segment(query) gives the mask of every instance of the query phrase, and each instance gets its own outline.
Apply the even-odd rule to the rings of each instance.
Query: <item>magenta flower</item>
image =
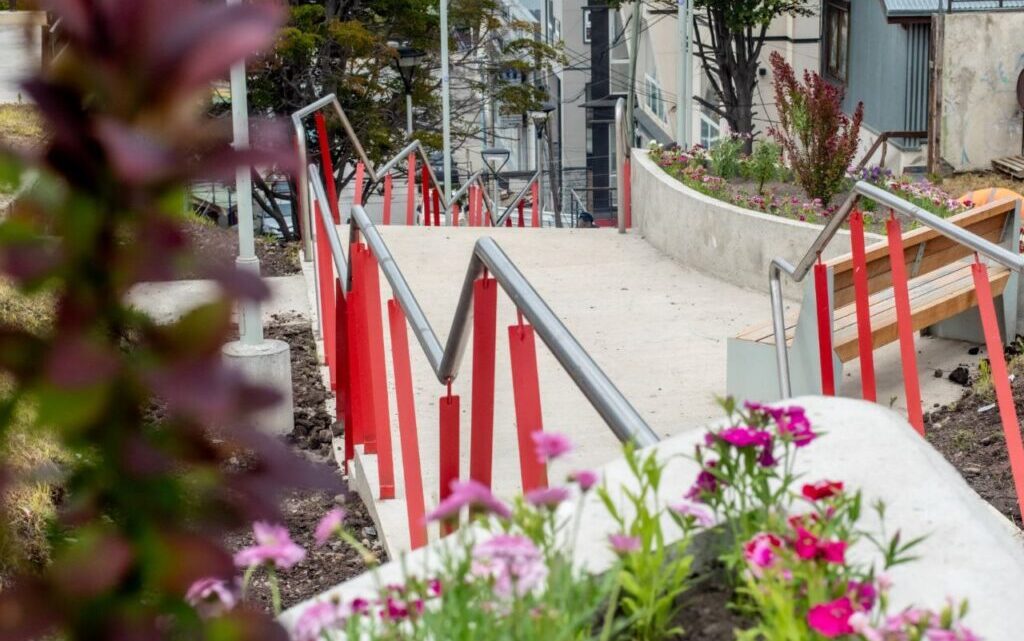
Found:
[[[819,545],[818,553],[820,558],[829,563],[841,565],[845,563],[845,552],[848,544],[844,541],[835,539],[837,540],[822,541]]]
[[[563,434],[544,432],[539,430],[532,432],[531,437],[535,445],[535,450],[539,462],[544,463],[558,458],[570,452],[573,448],[570,440]]]
[[[232,609],[238,604],[238,598],[233,587],[223,580],[215,577],[208,577],[195,581],[189,588],[185,597],[186,601],[195,608],[202,618],[211,618],[219,616]]]
[[[833,601],[819,604],[811,608],[807,615],[807,622],[812,629],[828,639],[850,634],[854,632],[849,620],[854,611],[853,605],[848,597],[842,597]]]
[[[865,611],[870,610],[874,607],[877,596],[877,591],[871,583],[867,582],[860,582],[852,580],[848,582],[847,590],[847,594],[855,604]]]
[[[772,533],[761,532],[752,537],[744,546],[744,557],[756,577],[762,576],[764,570],[774,567],[777,556],[777,550],[781,547],[782,541]]]
[[[609,535],[608,539],[613,549],[619,556],[638,551],[641,546],[641,541],[639,537],[631,536],[621,533]]]
[[[548,569],[544,562],[542,553],[529,538],[520,535],[500,534],[484,542],[476,545],[473,551],[472,572],[475,576],[492,580],[495,594],[500,597],[523,596],[533,590],[547,577]]]
[[[527,502],[536,507],[546,507],[553,508],[568,499],[569,495],[568,489],[563,487],[555,487],[551,488],[537,488],[526,493],[525,497]]]
[[[581,490],[585,492],[590,490],[598,482],[599,478],[597,473],[591,470],[578,470],[570,475],[570,480],[575,482],[579,485]]]
[[[717,437],[723,441],[735,447],[740,448],[766,445],[771,441],[771,436],[769,432],[749,427],[738,426],[728,428],[718,433]]]
[[[795,528],[795,535],[792,542],[793,548],[799,558],[806,560],[811,560],[817,558],[819,551],[819,538],[802,526],[797,525]]]
[[[669,508],[684,518],[693,522],[702,527],[710,527],[714,525],[715,520],[711,510],[704,505],[688,499],[683,499],[675,503],[669,505]]]
[[[480,509],[506,519],[512,517],[512,512],[510,508],[494,496],[490,489],[481,483],[472,479],[468,481],[453,480],[451,484],[451,493],[426,517],[428,521],[441,521],[456,517],[463,507]]]
[[[835,481],[823,480],[813,484],[804,484],[802,488],[802,495],[811,501],[817,501],[823,499],[829,498],[843,492],[844,486],[843,482]]]
[[[314,535],[317,547],[322,546],[333,536],[341,530],[346,514],[344,510],[339,507],[331,510],[322,517],[315,530]]]
[[[339,603],[323,601],[312,604],[303,611],[296,622],[294,632],[294,641],[319,641],[324,638],[325,632],[342,628],[345,624],[348,614],[347,609]]]
[[[864,641],[885,641],[885,636],[882,631],[872,626],[870,621],[870,617],[864,612],[855,612],[849,617],[848,622],[854,633],[860,635]]]
[[[803,447],[811,443],[815,439],[816,435],[811,428],[810,422],[803,408],[795,406],[786,407],[781,417],[777,421],[778,427],[780,434],[791,439],[797,447]]]
[[[719,488],[719,482],[717,478],[711,471],[717,466],[717,461],[711,460],[704,463],[704,467],[698,475],[694,483],[686,493],[685,498],[696,501],[703,500],[704,494],[713,494],[717,492]]]
[[[240,567],[249,567],[257,565],[268,564],[274,565],[283,570],[288,570],[305,558],[306,553],[304,549],[293,542],[287,529],[279,525],[272,525],[265,522],[255,522],[253,526],[255,545],[243,549],[237,552],[234,557],[235,564]]]

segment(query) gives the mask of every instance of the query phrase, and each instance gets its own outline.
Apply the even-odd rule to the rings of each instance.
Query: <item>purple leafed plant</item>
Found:
[[[271,393],[223,367],[219,349],[232,332],[231,307],[238,299],[263,297],[267,291],[259,279],[232,271],[206,270],[221,285],[223,297],[161,327],[126,303],[127,290],[138,282],[171,279],[192,259],[182,226],[187,179],[233,174],[235,167],[283,161],[273,149],[233,152],[221,126],[203,119],[199,110],[213,80],[226,77],[230,65],[272,43],[282,16],[279,6],[267,3],[232,6],[192,0],[51,0],[41,3],[60,17],[69,46],[51,69],[25,83],[24,90],[41,112],[48,141],[36,157],[7,155],[3,167],[36,167],[41,179],[0,226],[0,272],[25,292],[49,290],[57,303],[52,331],[40,337],[0,325],[0,378],[9,384],[0,400],[0,445],[14,413],[34,412],[35,429],[49,433],[69,455],[60,480],[64,498],[51,528],[53,563],[37,572],[25,572],[0,594],[0,638],[10,641],[44,637],[68,639],[267,639],[284,638],[284,633],[267,615],[238,607],[211,624],[186,604],[186,591],[198,578],[209,577],[209,587],[190,600],[233,601],[217,579],[231,579],[233,560],[220,543],[223,531],[260,518],[274,519],[278,493],[288,486],[327,483],[277,441],[250,427],[252,413],[277,401]],[[0,479],[16,480],[0,458]],[[244,451],[244,469],[227,460]]]

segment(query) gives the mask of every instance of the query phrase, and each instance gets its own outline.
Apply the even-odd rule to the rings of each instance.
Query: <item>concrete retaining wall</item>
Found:
[[[693,190],[667,174],[652,160],[646,151],[633,150],[633,211],[634,223],[647,242],[684,265],[707,273],[733,284],[766,292],[768,285],[768,267],[772,258],[782,257],[795,264],[806,252],[821,230],[822,226],[757,212],[726,203]],[[850,252],[849,234],[841,230],[822,256],[829,258]],[[798,301],[802,292],[801,287],[786,287],[786,296]],[[873,234],[866,234],[868,244],[883,238]]]
[[[42,31],[46,24],[46,12],[26,11],[0,13],[0,103],[12,103],[21,102],[25,99],[18,84],[24,77],[36,71],[41,63],[42,49]]]

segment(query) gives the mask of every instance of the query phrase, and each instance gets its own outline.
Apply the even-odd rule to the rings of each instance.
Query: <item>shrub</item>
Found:
[[[709,167],[714,175],[727,180],[739,175],[741,166],[740,155],[744,145],[744,141],[741,137],[731,136],[719,140],[708,152]]]
[[[742,169],[745,177],[756,182],[758,186],[758,193],[763,195],[765,183],[773,181],[780,175],[781,155],[781,148],[778,144],[768,141],[763,141],[756,146],[752,154],[743,162]]]
[[[858,103],[851,121],[842,111],[843,92],[816,73],[805,71],[803,83],[797,83],[793,68],[776,51],[770,57],[775,77],[775,96],[779,114],[780,126],[770,128],[770,133],[782,147],[799,183],[810,198],[819,198],[827,205],[840,189],[858,147],[859,131],[863,117],[863,103]]]

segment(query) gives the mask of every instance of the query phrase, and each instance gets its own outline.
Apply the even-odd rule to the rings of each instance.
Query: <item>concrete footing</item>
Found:
[[[250,345],[237,341],[225,344],[221,350],[227,366],[238,369],[251,381],[275,389],[283,399],[275,406],[264,410],[255,415],[254,420],[256,427],[266,433],[274,435],[285,435],[292,432],[294,425],[294,416],[290,353],[290,346],[282,340],[264,339],[260,344]]]

